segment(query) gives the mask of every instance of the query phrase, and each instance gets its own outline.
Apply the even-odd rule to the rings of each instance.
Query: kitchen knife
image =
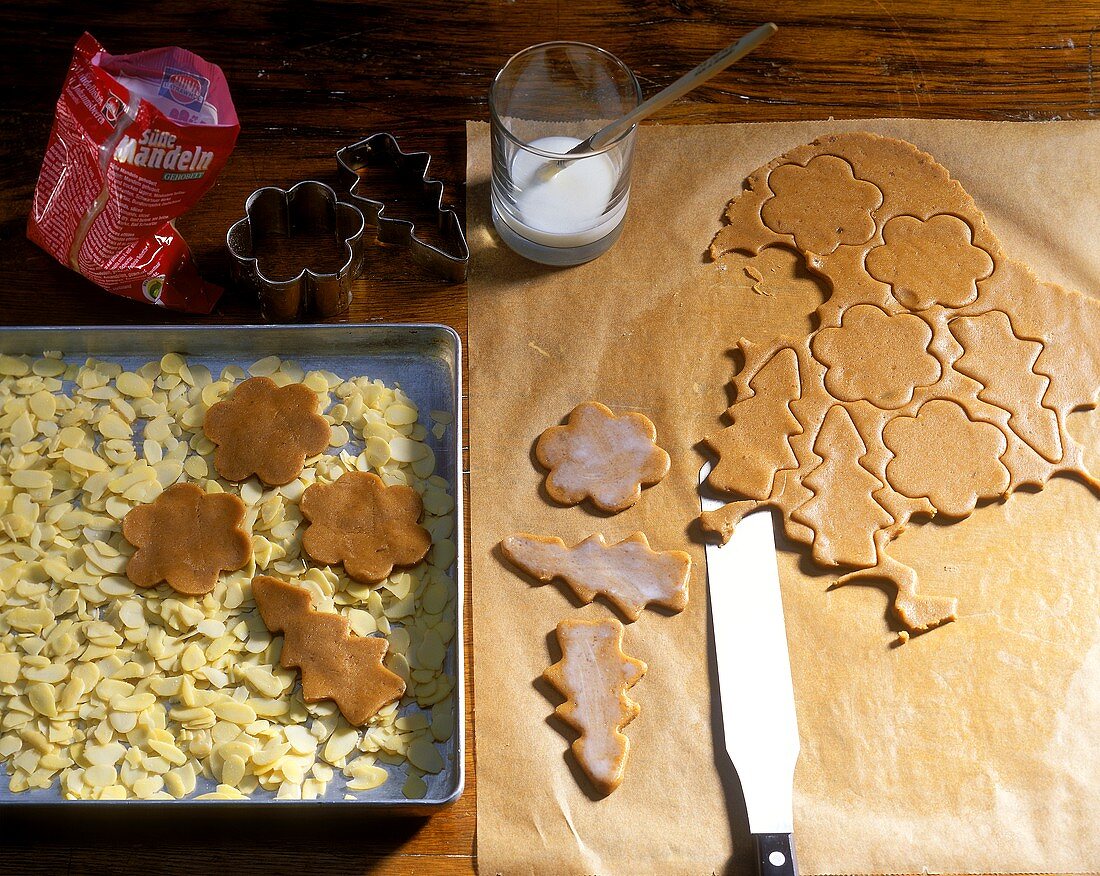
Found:
[[[725,747],[740,779],[761,876],[798,876],[793,843],[793,777],[799,746],[791,675],[770,509],[745,515],[726,545],[706,544],[707,572]],[[703,511],[715,510],[725,504],[700,493]],[[700,471],[701,483],[712,466],[707,462]]]

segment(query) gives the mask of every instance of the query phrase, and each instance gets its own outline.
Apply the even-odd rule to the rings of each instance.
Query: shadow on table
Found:
[[[427,816],[366,815],[341,806],[265,807],[262,811],[218,806],[203,811],[168,809],[142,811],[131,805],[102,810],[79,804],[44,808],[36,814],[6,813],[0,823],[0,845],[9,861],[41,862],[50,873],[60,849],[100,873],[151,873],[168,866],[173,874],[199,874],[219,876],[223,866],[228,873],[246,872],[241,867],[251,861],[285,860],[286,872],[305,873],[320,871],[371,873],[407,845],[428,822]],[[264,870],[273,873],[283,870],[282,865]]]

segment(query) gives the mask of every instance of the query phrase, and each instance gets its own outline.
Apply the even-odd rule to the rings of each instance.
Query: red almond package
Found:
[[[189,312],[210,313],[222,290],[202,281],[187,246],[173,223],[211,187],[236,143],[239,124],[221,68],[175,46],[113,57],[87,32],[76,44],[72,63],[57,104],[54,123],[36,187],[28,224],[28,237],[61,262],[114,294]]]

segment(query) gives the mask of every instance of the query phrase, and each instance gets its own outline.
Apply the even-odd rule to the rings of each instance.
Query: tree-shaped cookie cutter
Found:
[[[263,317],[271,321],[293,321],[309,315],[332,317],[347,310],[352,300],[352,282],[363,271],[366,221],[363,213],[353,205],[341,202],[332,187],[317,181],[305,180],[287,189],[265,187],[254,191],[246,201],[244,217],[232,225],[227,233],[226,243],[233,260],[233,280],[255,290]],[[292,279],[274,280],[264,275],[257,262],[266,238],[277,236],[288,237],[307,230],[332,234],[344,247],[346,259],[336,272],[318,272],[305,265]]]
[[[427,175],[431,157],[427,152],[404,153],[391,133],[378,133],[335,152],[341,179],[348,187],[351,198],[362,207],[366,218],[378,228],[378,241],[408,248],[414,263],[451,282],[461,282],[466,279],[469,259],[469,250],[460,219],[454,211],[443,207],[444,183]],[[388,169],[398,179],[421,191],[424,201],[437,214],[437,224],[443,240],[441,247],[430,244],[417,235],[414,223],[385,215],[386,203],[372,198],[360,189],[359,171],[368,168]]]

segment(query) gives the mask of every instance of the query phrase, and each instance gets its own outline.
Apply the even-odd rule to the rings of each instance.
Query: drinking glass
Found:
[[[629,201],[631,164],[636,126],[600,148],[567,156],[567,151],[612,121],[628,113],[641,102],[641,88],[632,71],[610,53],[590,44],[559,41],[532,46],[511,57],[494,79],[490,92],[492,170],[491,199],[493,224],[503,240],[520,255],[543,264],[562,266],[584,263],[606,252],[620,236]]]

